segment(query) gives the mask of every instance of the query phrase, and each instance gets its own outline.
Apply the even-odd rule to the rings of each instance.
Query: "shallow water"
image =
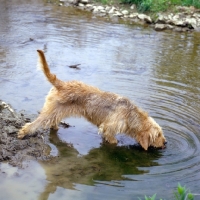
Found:
[[[61,128],[58,132],[58,136],[53,132],[50,137],[52,144],[52,153],[60,156],[49,162],[29,162],[24,170],[11,167],[4,163],[0,164],[0,199],[41,199],[70,199],[136,199],[145,195],[152,195],[156,193],[159,198],[171,199],[178,182],[185,185],[194,193],[200,193],[200,102],[200,33],[155,32],[151,29],[132,25],[112,23],[106,19],[94,17],[89,13],[58,6],[38,0],[27,1],[13,0],[9,1],[3,0],[0,7],[0,98],[8,102],[18,111],[23,109],[31,113],[37,113],[43,105],[45,96],[51,86],[45,79],[41,71],[36,71],[37,56],[36,49],[43,49],[46,54],[51,70],[64,80],[80,80],[105,90],[114,92],[128,97],[145,110],[161,125],[168,141],[167,148],[163,150],[153,150],[146,152],[134,145],[135,141],[122,135],[118,137],[119,143],[117,147],[110,145],[101,144],[101,137],[97,133],[97,128],[84,120],[71,118],[66,120],[72,127],[65,129]],[[67,66],[80,63],[80,70],[71,69]]]

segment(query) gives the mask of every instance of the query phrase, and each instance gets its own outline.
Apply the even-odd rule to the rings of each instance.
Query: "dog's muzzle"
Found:
[[[162,149],[165,149],[166,147],[167,142],[166,140],[163,144]]]

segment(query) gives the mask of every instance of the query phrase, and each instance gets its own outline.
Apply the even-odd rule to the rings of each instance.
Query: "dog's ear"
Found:
[[[150,137],[148,133],[144,132],[139,135],[141,135],[139,139],[139,142],[142,147],[143,147],[143,149],[147,150],[150,144]]]

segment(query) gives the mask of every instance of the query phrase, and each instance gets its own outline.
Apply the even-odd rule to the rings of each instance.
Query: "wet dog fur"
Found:
[[[136,139],[146,151],[150,145],[156,148],[165,148],[166,141],[161,128],[146,112],[139,108],[132,102],[129,99],[113,93],[102,91],[95,87],[87,85],[79,81],[71,81],[65,82],[58,79],[55,75],[51,73],[44,54],[42,50],[37,50],[39,56],[39,60],[38,62],[41,69],[44,73],[47,79],[53,86],[46,98],[46,100],[41,112],[35,121],[31,123],[27,123],[18,131],[18,138],[22,139],[25,135],[33,133],[40,128],[48,129],[49,128],[58,129],[59,124],[62,119],[70,116],[83,117],[97,126],[104,140],[110,143],[117,143],[115,135],[119,133],[123,133],[131,137]]]

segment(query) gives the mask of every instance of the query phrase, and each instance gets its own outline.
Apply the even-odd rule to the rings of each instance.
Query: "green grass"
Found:
[[[129,4],[134,4],[136,5],[138,10],[142,12],[145,12],[149,11],[153,12],[166,11],[171,6],[177,5],[184,6],[193,6],[197,8],[200,8],[200,0],[119,0],[122,2],[120,3]]]
[[[196,8],[200,8],[200,0],[93,0],[104,4],[113,4],[117,3],[128,4],[134,4],[137,6],[137,10],[141,12],[152,12],[167,11],[169,8],[177,5],[182,6],[193,6]]]
[[[194,196],[184,185],[184,187],[179,184],[178,184],[176,192],[174,194],[174,200],[194,200]],[[145,200],[156,200],[156,194],[155,194],[151,197],[149,197],[145,196],[144,199]],[[143,199],[139,198],[137,199],[141,200]],[[162,200],[161,198],[160,200]]]

